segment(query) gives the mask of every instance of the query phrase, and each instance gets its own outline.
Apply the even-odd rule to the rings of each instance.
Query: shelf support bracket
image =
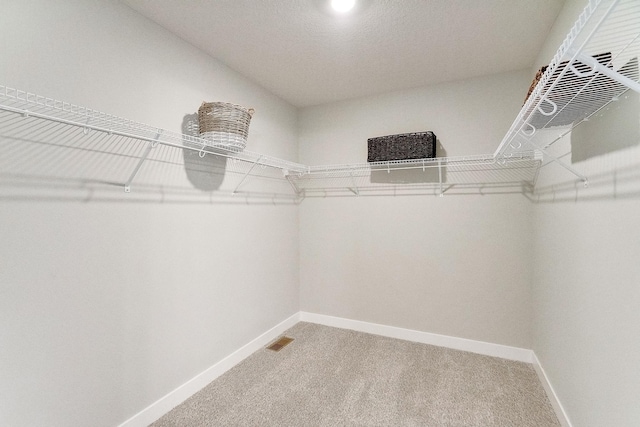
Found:
[[[360,195],[359,190],[354,177],[351,168],[349,171],[350,178],[351,176],[351,181],[353,185],[353,188],[349,188],[349,190],[353,192],[356,196],[358,196]]]
[[[154,141],[149,141],[145,150],[129,178],[126,182],[124,186],[124,191],[127,193],[131,192],[130,186],[140,169],[142,165],[149,155],[151,150],[157,146],[158,142],[163,130],[162,129],[158,129],[157,133],[153,140]]]
[[[440,159],[438,159],[438,168],[439,180],[439,184],[440,192],[439,197],[443,197],[444,195],[443,183],[442,176],[442,163]]]
[[[568,165],[557,157],[550,154],[542,147],[530,140],[528,142],[537,150],[544,154],[550,159],[555,162],[579,178],[584,184],[585,188],[589,186],[588,179],[585,175],[580,173],[572,167]]]
[[[237,191],[252,171],[260,162],[264,156],[261,155],[252,165],[248,171],[245,174],[233,191],[232,194],[233,195],[237,194]]]
[[[283,174],[292,188],[295,194],[299,197],[301,196],[301,191],[297,186],[295,182],[296,178],[296,176],[292,175],[289,170],[283,170]]]

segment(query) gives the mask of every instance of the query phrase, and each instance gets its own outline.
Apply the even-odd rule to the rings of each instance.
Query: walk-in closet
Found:
[[[521,426],[628,427],[640,425],[640,54],[640,3],[636,0],[341,0],[6,0],[0,14],[0,426]]]

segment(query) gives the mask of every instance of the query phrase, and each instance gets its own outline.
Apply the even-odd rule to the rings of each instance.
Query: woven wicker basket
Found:
[[[420,159],[427,158],[434,158],[436,154],[436,135],[430,131],[426,131],[377,137],[368,139],[368,162]]]
[[[198,122],[199,132],[201,137],[212,142],[216,145],[235,148],[241,150],[245,149],[249,129],[250,121],[254,112],[253,108],[247,108],[234,104],[222,102],[213,102],[209,103],[203,102],[198,111]]]

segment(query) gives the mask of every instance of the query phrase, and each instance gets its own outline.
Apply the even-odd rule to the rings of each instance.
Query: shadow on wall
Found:
[[[588,121],[584,121],[572,131],[571,136],[572,163],[577,163],[594,157],[640,144],[640,94],[628,89],[617,101],[610,103],[603,109],[592,116]],[[633,58],[618,71],[622,74],[636,81],[638,74],[638,58]]]
[[[582,123],[571,131],[571,163],[588,178],[589,184],[587,188],[580,180],[556,181],[551,185],[536,188],[531,198],[532,202],[541,203],[574,202],[619,199],[640,199],[640,94],[628,90],[619,100],[611,104],[586,122]],[[549,162],[541,171],[551,165]]]
[[[227,157],[215,155],[206,155],[207,151],[201,152],[185,148],[183,150],[185,172],[188,179],[193,185],[197,189],[204,191],[214,191],[219,189],[224,180],[227,162]],[[198,113],[184,115],[182,126],[182,134],[199,137],[198,126]],[[184,146],[189,144],[185,141],[183,141]],[[208,151],[214,153],[214,150]]]
[[[640,94],[630,90],[621,96],[619,100],[610,104],[604,109],[574,129],[571,134],[572,155],[571,159],[572,163],[578,163],[608,153],[621,150],[626,148],[640,145]]]
[[[636,160],[622,167],[617,167],[613,170],[595,174],[589,174],[589,186],[585,187],[581,181],[575,180],[555,184],[536,189],[534,193],[526,196],[534,203],[572,203],[607,200],[640,200],[640,161]],[[639,153],[635,152],[636,158]]]
[[[541,203],[574,202],[619,199],[640,199],[640,94],[632,90],[627,90],[619,98],[574,127],[569,135],[570,139],[570,151],[563,157],[570,158],[572,165],[588,178],[589,184],[586,188],[581,181],[553,181],[552,185],[536,188],[531,198],[532,202]],[[638,71],[638,59],[634,58],[621,68],[620,73],[637,81]],[[547,167],[550,163],[541,168],[541,173]]]
[[[422,169],[407,169],[395,168],[392,166],[385,170],[371,170],[370,183],[385,184],[410,184],[446,182],[446,167],[441,168],[435,167],[429,167]],[[438,138],[436,141],[436,157],[446,157],[447,153]]]

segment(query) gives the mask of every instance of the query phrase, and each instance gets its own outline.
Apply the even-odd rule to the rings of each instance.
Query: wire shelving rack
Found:
[[[311,197],[363,195],[444,194],[448,192],[475,190],[482,192],[533,192],[541,165],[555,161],[587,184],[587,177],[547,151],[551,146],[574,128],[630,89],[640,93],[638,58],[640,54],[640,3],[636,0],[591,0],[560,47],[535,89],[527,100],[495,152],[487,155],[337,165],[309,166],[258,153],[229,147],[223,137],[213,141],[186,134],[173,132],[4,86],[0,86],[0,135],[3,155],[0,161],[0,173],[4,180],[16,178],[89,182],[121,186],[125,192],[132,192],[132,187],[164,191],[187,177],[201,191],[222,190],[230,194],[247,194],[294,200]],[[558,137],[551,141],[538,137],[543,129],[556,129]],[[253,181],[262,182],[256,189],[248,184]]]
[[[345,196],[350,195],[379,195],[432,194],[442,196],[447,192],[468,192],[472,189],[481,190],[487,193],[498,192],[528,192],[532,191],[542,159],[539,152],[532,151],[519,153],[508,158],[497,158],[491,155],[431,158],[425,159],[354,164],[318,166],[311,167],[304,173],[291,178],[293,184],[301,195],[307,197]]]
[[[29,180],[93,183],[120,186],[128,193],[135,187],[149,191],[182,191],[191,189],[183,184],[185,175],[191,181],[196,180],[202,186],[217,189],[225,180],[224,193],[246,195],[247,183],[258,178],[262,183],[257,192],[272,197],[292,197],[291,187],[282,171],[305,172],[306,166],[278,158],[228,146],[223,136],[213,141],[188,134],[173,132],[104,113],[88,108],[0,85],[0,131],[2,155],[0,170],[4,180],[21,177]]]
[[[172,132],[72,104],[0,85],[0,132],[5,150],[0,169],[4,176],[25,176],[46,179],[78,180],[120,186],[128,193],[133,187],[148,188],[158,185],[165,191],[178,181],[175,175],[216,175],[230,183],[224,190],[233,194],[247,194],[243,191],[248,181],[259,180],[262,184],[256,192],[269,196],[300,198],[331,195],[392,194],[442,194],[455,188],[481,187],[486,191],[503,191],[507,188],[527,191],[532,188],[541,159],[535,152],[522,152],[508,158],[497,158],[492,155],[438,158],[339,165],[309,166],[253,152],[226,146],[224,139],[210,141],[191,135]],[[231,175],[234,179],[227,180],[224,175]]]
[[[618,101],[623,93],[630,89],[640,93],[638,58],[640,54],[640,3],[636,0],[590,0],[588,4],[564,40],[538,83],[495,152],[494,156],[510,157],[517,154],[522,150],[541,150],[549,161],[558,163],[588,185],[587,177],[549,152],[548,149],[582,123],[588,120],[612,102]],[[538,137],[542,130],[550,129],[557,131],[552,139]]]

